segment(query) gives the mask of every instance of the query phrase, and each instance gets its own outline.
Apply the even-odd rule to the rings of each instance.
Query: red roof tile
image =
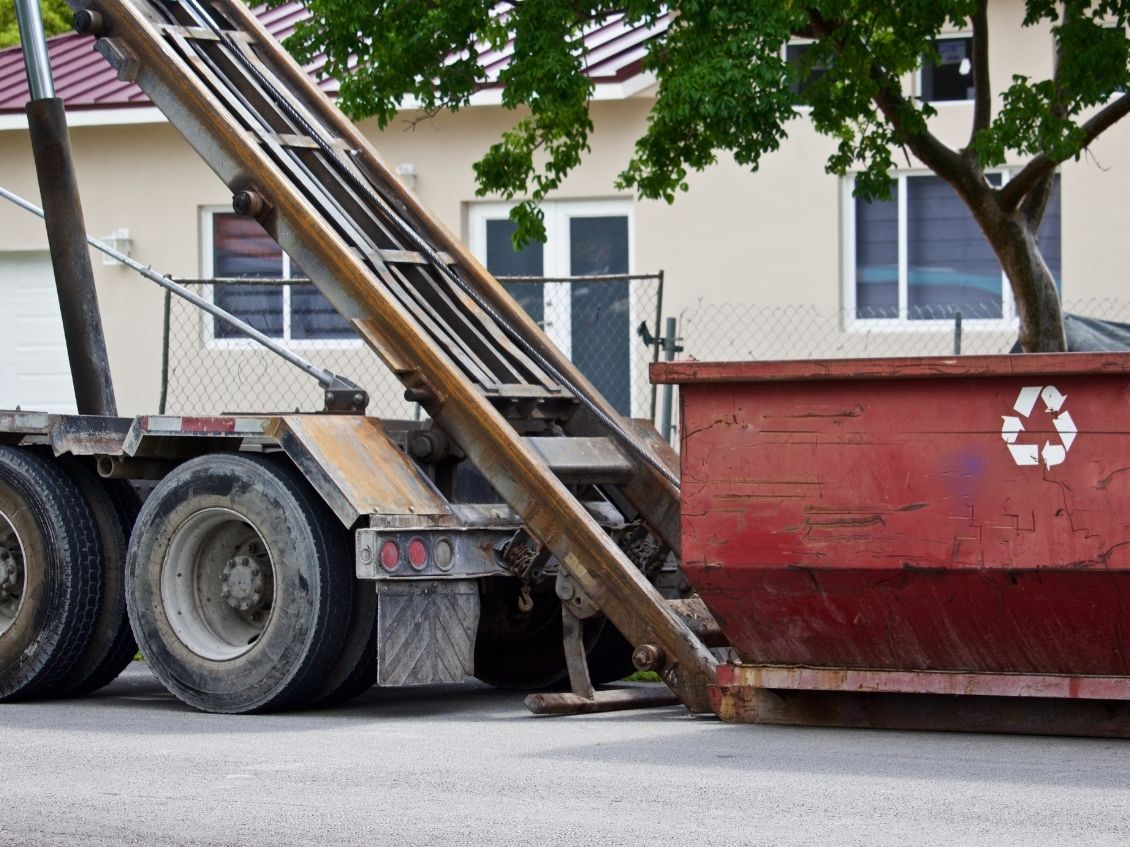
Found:
[[[150,106],[150,101],[135,84],[118,80],[115,72],[105,60],[93,50],[93,37],[71,33],[54,37],[47,41],[56,92],[70,110],[91,110]],[[587,74],[597,83],[620,83],[640,73],[647,41],[667,28],[667,18],[650,27],[629,25],[618,15],[585,30]],[[0,50],[0,113],[22,113],[29,95],[21,50],[18,46]],[[305,8],[295,1],[271,10],[261,6],[252,10],[272,35],[279,39],[285,38],[306,14]],[[487,87],[496,87],[499,74],[512,57],[512,44],[502,51],[482,49],[478,57],[492,81]],[[336,80],[324,80],[319,84],[326,93],[336,94]],[[325,64],[320,58],[307,68],[313,72]]]

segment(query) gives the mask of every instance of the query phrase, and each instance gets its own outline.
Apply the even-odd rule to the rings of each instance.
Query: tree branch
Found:
[[[1033,233],[1037,230],[1043,218],[1049,200],[1054,179],[1054,171],[1048,171],[1034,184],[1021,203],[1020,210]]]
[[[972,146],[978,134],[990,125],[992,112],[992,93],[990,79],[989,56],[989,38],[987,8],[988,0],[978,0],[976,9],[972,17],[972,37],[974,97],[974,112],[968,150],[972,150]]]
[[[879,84],[879,90],[874,98],[874,102],[905,146],[925,165],[960,191],[976,191],[980,184],[975,177],[973,169],[958,153],[943,143],[927,129],[912,132],[907,129],[900,113],[910,106],[898,87],[880,67],[872,63],[870,73],[873,80]],[[840,22],[826,19],[818,10],[810,9],[809,15],[813,32],[818,38],[832,38],[836,31],[844,28]],[[838,51],[842,50],[843,44],[833,38],[833,43]]]
[[[1067,157],[1057,160],[1045,154],[1038,154],[1014,177],[1000,190],[999,201],[1003,211],[1008,212],[1017,208],[1027,193],[1034,188],[1040,179],[1053,171]],[[1106,130],[1130,113],[1130,93],[1124,93],[1110,102],[1082,124],[1083,139],[1079,150],[1085,149]]]

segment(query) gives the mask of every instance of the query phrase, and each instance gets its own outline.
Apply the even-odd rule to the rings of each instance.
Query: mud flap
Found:
[[[474,672],[474,646],[480,611],[478,587],[475,580],[410,581],[391,580],[378,582],[378,686],[403,686],[460,683]]]

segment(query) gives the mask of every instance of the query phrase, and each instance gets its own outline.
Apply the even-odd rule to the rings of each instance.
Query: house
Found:
[[[814,132],[799,107],[787,141],[754,175],[727,158],[688,179],[690,190],[672,205],[637,199],[612,187],[645,124],[655,85],[640,63],[649,31],[613,20],[587,34],[594,82],[592,153],[545,206],[549,240],[515,255],[508,245],[507,205],[475,194],[472,164],[514,119],[499,104],[498,89],[485,88],[464,111],[423,120],[411,108],[383,132],[367,121],[360,127],[427,205],[497,273],[557,277],[585,273],[664,273],[662,314],[679,317],[686,353],[705,358],[948,352],[955,311],[963,311],[967,333],[1002,351],[1016,334],[1007,284],[976,230],[948,188],[910,160],[899,172],[896,198],[887,204],[860,204],[851,196],[851,180],[828,175],[822,169],[833,143]],[[255,226],[231,214],[229,192],[136,87],[118,80],[83,35],[63,35],[49,44],[58,92],[66,103],[88,230],[163,273],[187,279],[239,276],[287,277],[301,273]],[[316,408],[318,391],[311,381],[207,318],[172,305],[167,322],[163,292],[131,271],[95,257],[95,272],[120,410],[127,412]],[[1120,297],[1130,257],[1130,121],[1106,133],[1080,161],[1064,164],[1040,239],[1068,304]],[[12,206],[0,206],[0,405],[62,410],[73,406],[42,223]],[[652,353],[633,332],[640,321],[654,322],[654,284],[644,280],[617,291],[559,284],[511,289],[587,372],[604,364],[583,361],[604,338],[613,336],[611,375],[595,379],[625,412],[649,414],[644,366]],[[342,327],[317,293],[300,287],[201,286],[197,288],[326,367],[343,372],[371,389],[374,414],[412,414],[380,367]],[[936,104],[935,132],[958,145],[969,128],[968,35],[957,30],[938,44],[943,61],[905,81],[910,92]],[[27,92],[19,50],[0,51],[0,185],[34,200],[38,195],[23,110]],[[1024,5],[1018,0],[994,0],[989,9],[994,80],[1047,75],[1053,62],[1049,31],[1020,28]],[[277,37],[288,33],[302,8],[293,4],[256,13]],[[592,335],[575,318],[587,308],[606,321]],[[482,61],[500,64],[507,56],[486,54]]]

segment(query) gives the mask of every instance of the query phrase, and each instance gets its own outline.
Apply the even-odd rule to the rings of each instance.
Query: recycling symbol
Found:
[[[1078,433],[1076,426],[1069,412],[1063,408],[1066,397],[1053,386],[1029,386],[1021,389],[1013,408],[1019,416],[1003,416],[1002,437],[1017,465],[1039,465],[1042,458],[1047,470],[1063,462]],[[1042,399],[1058,436],[1058,443],[1053,443],[1049,438],[1042,446],[1038,443],[1026,443],[1021,435],[1025,432],[1024,421],[1032,414],[1038,399]]]

